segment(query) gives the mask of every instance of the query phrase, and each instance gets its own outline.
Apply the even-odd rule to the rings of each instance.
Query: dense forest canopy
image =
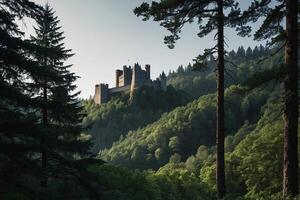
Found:
[[[224,106],[224,170],[226,190],[220,193],[221,185],[217,177],[218,172],[219,142],[216,138],[218,126],[220,94],[220,55],[216,54],[220,47],[220,40],[215,48],[206,50],[191,63],[179,66],[167,74],[167,88],[165,92],[145,85],[136,89],[131,99],[129,92],[114,94],[109,102],[98,105],[91,99],[81,99],[76,84],[78,77],[67,61],[76,54],[65,45],[64,27],[60,24],[60,18],[50,4],[42,6],[28,0],[0,0],[0,187],[0,199],[11,200],[48,200],[53,199],[106,200],[210,200],[225,195],[224,199],[233,200],[281,199],[294,200],[299,199],[299,140],[298,95],[299,75],[297,33],[298,4],[291,0],[282,1],[254,0],[246,10],[241,10],[236,1],[205,1],[167,0],[144,3],[133,12],[147,20],[153,19],[173,34],[166,37],[165,42],[173,48],[176,40],[180,39],[180,30],[185,23],[198,23],[201,37],[216,29],[220,32],[226,26],[236,26],[239,34],[245,37],[251,33],[249,25],[263,19],[262,25],[254,34],[255,39],[270,39],[267,45],[260,45],[253,48],[242,46],[230,51],[224,51]],[[29,17],[35,22],[34,31],[28,38],[20,29],[19,21]],[[221,6],[232,9],[221,16]],[[286,16],[286,28],[281,22]],[[218,20],[223,16],[223,25]]]

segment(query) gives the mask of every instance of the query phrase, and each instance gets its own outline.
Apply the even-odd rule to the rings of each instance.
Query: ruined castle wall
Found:
[[[100,84],[100,93],[99,91],[100,95],[100,102],[99,104],[107,103],[109,101],[110,97],[109,89],[108,88],[108,84]]]
[[[124,74],[120,76],[119,75],[118,82],[118,87],[123,87],[124,85]]]
[[[123,74],[123,71],[121,70],[116,70],[116,87],[120,87],[120,78]]]
[[[95,87],[95,91],[94,98],[93,98],[95,103],[98,104],[100,104],[100,85],[96,85]]]
[[[123,66],[123,76],[124,74],[123,79],[123,86],[126,86],[131,84],[132,76],[132,71],[131,67]]]
[[[133,75],[132,76],[132,80],[131,85],[132,83],[132,89],[136,87],[139,87],[146,84],[150,84],[151,83],[150,76],[150,68],[147,69],[147,66],[146,69],[147,70],[142,70],[140,66],[141,65],[136,64],[133,69],[132,71]]]

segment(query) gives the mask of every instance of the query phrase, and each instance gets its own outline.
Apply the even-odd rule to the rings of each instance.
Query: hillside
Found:
[[[281,195],[282,163],[283,150],[281,147],[283,143],[283,125],[280,114],[282,109],[281,103],[277,100],[270,98],[262,108],[260,117],[257,122],[252,124],[245,122],[234,135],[227,136],[225,141],[226,159],[226,170],[228,194],[226,199],[231,200],[235,199],[250,200],[262,199],[271,200],[278,200],[282,199]],[[155,171],[131,171],[127,169],[108,165],[92,169],[103,183],[108,184],[109,188],[105,196],[108,199],[116,198],[123,199],[139,199],[142,197],[146,199],[162,200],[167,199],[177,199],[208,200],[213,199],[216,192],[215,177],[215,146],[209,146],[201,145],[194,154],[189,157],[186,161],[180,161],[180,157],[176,154],[171,158],[169,163],[161,167]],[[136,190],[134,197],[130,194]],[[143,196],[147,193],[147,197]],[[293,200],[297,200],[296,196]]]
[[[95,105],[92,100],[84,101],[84,105],[87,115],[83,121],[83,127],[87,129],[88,134],[91,134],[93,138],[93,151],[98,152],[102,149],[109,148],[112,144],[114,142],[127,135],[128,132],[132,130],[136,130],[147,125],[157,120],[161,115],[163,113],[171,110],[178,106],[184,105],[188,102],[189,98],[186,97],[186,93],[175,89],[171,86],[169,86],[166,91],[158,91],[148,87],[139,88],[135,95],[134,101],[129,104],[129,94],[123,94],[116,96],[109,102],[101,105]]]
[[[116,96],[108,103],[98,106],[94,105],[92,101],[84,101],[85,109],[88,115],[83,122],[83,126],[91,128],[86,132],[92,135],[94,142],[93,152],[97,152],[106,148],[110,148],[113,143],[125,137],[130,131],[134,131],[143,128],[159,119],[162,114],[170,111],[178,106],[182,106],[186,104],[190,101],[198,99],[200,96],[214,93],[216,89],[215,79],[215,75],[213,70],[216,62],[212,56],[207,62],[207,70],[201,72],[194,71],[190,63],[187,67],[179,66],[175,73],[170,71],[167,77],[167,81],[169,86],[167,92],[160,91],[156,91],[150,88],[142,87],[135,96],[135,101],[131,104],[128,103],[128,94]],[[232,62],[227,64],[226,80],[226,87],[232,85],[245,82],[248,75],[250,76],[260,69],[265,69],[273,65],[273,63],[280,62],[281,57],[277,56],[271,60],[265,61],[260,64],[257,63],[257,60],[264,57],[270,50],[260,46],[253,49],[248,48],[246,52],[242,46],[236,51],[231,51],[228,55],[226,59]],[[211,128],[208,132],[214,133]],[[211,111],[212,116],[215,111]],[[212,117],[210,120],[215,121]]]
[[[215,161],[216,157],[215,140],[215,117],[216,101],[214,93],[210,94],[200,95],[205,90],[200,90],[199,94],[190,95],[191,100],[199,95],[200,97],[183,106],[178,107],[171,111],[163,114],[158,120],[137,130],[131,131],[113,144],[111,148],[100,151],[99,157],[111,164],[133,169],[144,170],[133,172],[123,168],[116,168],[112,173],[107,167],[94,169],[99,173],[102,169],[109,174],[120,173],[128,175],[123,176],[117,176],[110,180],[108,176],[102,178],[111,184],[124,181],[129,177],[135,177],[129,187],[123,187],[118,190],[121,199],[130,199],[130,188],[139,188],[139,184],[146,186],[139,189],[137,196],[143,193],[149,193],[149,199],[213,199],[216,192],[215,175],[216,166]],[[245,61],[241,61],[233,71],[235,79],[240,81],[241,85],[234,85],[234,80],[227,88],[225,94],[226,121],[225,157],[228,194],[226,199],[281,199],[282,178],[283,140],[283,123],[281,118],[282,104],[280,97],[282,89],[276,80],[265,83],[261,88],[248,90],[246,86],[258,83],[251,83],[254,79],[250,80],[246,79],[246,73],[255,74],[271,68],[282,61],[282,53],[270,59],[259,63],[252,58]],[[187,68],[180,67],[181,72],[173,72],[168,81],[176,88],[186,89],[187,85],[180,84],[199,76],[198,72],[194,72]],[[209,81],[210,72],[201,78],[203,82]],[[173,196],[165,191],[172,191]]]
[[[139,191],[134,199],[144,198],[144,193],[148,194],[147,199],[213,199],[216,192],[215,177],[215,161],[216,157],[215,138],[215,120],[216,102],[213,71],[209,68],[204,72],[195,72],[189,64],[186,68],[181,66],[174,72],[170,72],[168,76],[169,89],[182,95],[171,95],[174,99],[170,103],[179,97],[183,100],[169,106],[152,111],[156,101],[166,99],[153,93],[153,99],[137,98],[133,105],[128,104],[125,97],[113,99],[110,103],[95,107],[91,103],[85,104],[90,116],[97,116],[93,118],[87,118],[94,127],[98,125],[98,130],[95,134],[108,136],[115,127],[109,126],[114,122],[121,137],[112,139],[109,148],[101,148],[98,157],[108,162],[104,167],[93,167],[92,171],[110,187],[105,194],[106,198],[132,199],[131,195],[132,191]],[[276,80],[269,82],[257,82],[261,76],[260,72],[267,70],[274,70],[282,61],[282,52],[269,59],[258,62],[263,56],[263,52],[255,57],[248,55],[240,47],[239,52],[231,52],[231,58],[234,64],[226,66],[231,70],[227,77],[227,88],[225,92],[225,103],[226,129],[225,150],[228,195],[228,199],[280,199],[282,177],[276,174],[281,174],[282,146],[283,139],[282,134],[283,125],[281,120],[282,104],[280,99],[281,87]],[[135,123],[127,121],[120,117],[122,113],[131,113]],[[150,88],[142,88],[139,94],[148,94]],[[119,122],[127,122],[121,126],[126,128],[125,132],[119,128]],[[252,85],[262,84],[262,88],[252,89]],[[104,116],[107,121],[100,122],[99,116]],[[146,120],[150,115],[149,121],[139,121],[142,116]],[[255,74],[255,79],[247,79]],[[127,185],[120,187],[124,181]],[[168,191],[172,191],[173,197]],[[141,171],[131,171],[137,169]]]
[[[158,120],[142,129],[135,131],[130,131],[127,136],[114,143],[111,149],[107,150],[101,152],[100,157],[109,162],[132,168],[146,169],[150,168],[157,169],[174,159],[181,161],[185,161],[189,156],[195,154],[200,145],[204,145],[211,148],[215,143],[215,120],[216,100],[214,94],[209,94],[201,97],[185,106],[179,107],[168,113],[166,113]],[[246,123],[255,124],[259,118],[261,109],[266,102],[270,94],[270,90],[258,91],[254,91],[244,97],[234,92],[240,89],[236,86],[232,86],[225,91],[226,119],[226,133],[229,135],[236,133],[239,128]]]

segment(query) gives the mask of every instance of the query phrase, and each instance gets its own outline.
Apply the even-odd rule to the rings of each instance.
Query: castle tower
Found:
[[[141,68],[137,62],[135,65],[134,63],[134,66],[132,70],[132,78],[131,82],[130,95],[130,101],[132,102],[134,95],[134,93],[137,87],[139,87],[141,71]]]
[[[122,71],[120,70],[116,70],[116,87],[120,87],[120,78],[122,74]]]
[[[136,65],[135,63],[132,70],[132,74],[131,87],[131,91],[133,91],[137,86],[138,88],[139,76],[140,67],[137,62]]]
[[[94,98],[93,98],[95,103],[98,104],[100,104],[100,85],[98,84],[96,85],[95,86],[95,91]]]
[[[130,65],[128,68],[125,64],[125,66],[123,66],[123,84],[124,82],[123,86],[126,86],[131,84],[132,75],[132,71]]]
[[[98,84],[95,86],[95,90],[94,101],[96,104],[100,104],[107,103],[109,101],[110,95],[109,93],[108,84]]]

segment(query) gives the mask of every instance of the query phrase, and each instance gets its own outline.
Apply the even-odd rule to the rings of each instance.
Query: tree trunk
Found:
[[[286,0],[286,36],[285,57],[285,61],[287,73],[284,83],[285,95],[284,103],[285,107],[284,112],[284,155],[283,178],[283,196],[296,196],[298,193],[298,189],[299,185],[298,180],[298,61],[297,32],[297,0]]]
[[[218,199],[223,199],[225,195],[226,190],[225,185],[225,172],[224,149],[224,139],[225,135],[224,130],[225,129],[224,124],[224,25],[223,4],[223,0],[218,0],[218,11],[217,15],[218,19],[218,45],[217,43],[218,49],[218,53],[217,86],[217,127],[216,138],[217,152],[216,173],[217,189],[217,193]]]
[[[43,90],[43,100],[45,105],[43,106],[42,110],[43,124],[45,128],[45,131],[43,136],[42,137],[42,143],[43,147],[42,156],[42,176],[41,186],[45,188],[47,187],[47,163],[48,157],[47,153],[46,136],[45,134],[47,134],[48,118],[48,113],[46,104],[47,102],[47,85],[46,78],[45,78]]]

